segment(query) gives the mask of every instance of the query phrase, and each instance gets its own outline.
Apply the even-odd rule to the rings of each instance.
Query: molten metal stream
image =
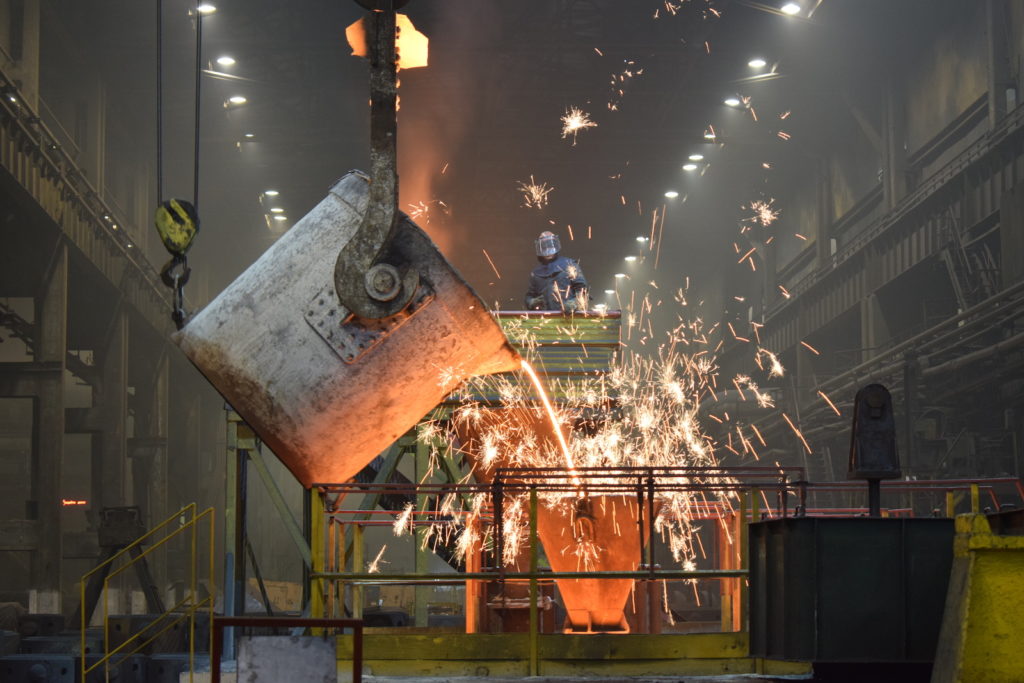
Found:
[[[567,468],[575,486],[580,486],[581,482],[578,477],[568,445],[563,435],[555,412],[544,387],[532,366],[525,359],[521,361],[521,367],[530,377],[539,395],[547,413],[563,453]]]

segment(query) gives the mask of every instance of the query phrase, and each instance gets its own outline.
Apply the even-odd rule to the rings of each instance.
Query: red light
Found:
[[[70,499],[66,499],[62,498],[61,502],[63,506],[67,507],[72,506],[83,506],[87,505],[87,500]]]

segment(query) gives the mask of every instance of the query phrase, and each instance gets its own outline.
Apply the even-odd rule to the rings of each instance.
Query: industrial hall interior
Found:
[[[1024,0],[0,0],[0,683],[351,683],[616,682],[1022,683],[1024,666]]]

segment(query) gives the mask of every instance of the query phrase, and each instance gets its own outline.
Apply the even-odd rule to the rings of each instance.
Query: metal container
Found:
[[[390,257],[417,270],[421,282],[406,310],[377,322],[351,318],[335,292],[335,264],[340,250],[355,236],[367,207],[367,176],[352,171],[339,180],[326,197],[175,336],[177,344],[304,486],[346,481],[410,428],[468,376],[515,370],[521,361],[482,301],[447,262],[423,231],[402,215],[390,247]]]
[[[928,663],[934,658],[953,555],[953,520],[936,518],[862,518],[793,518],[764,521],[750,525],[750,646],[751,656],[830,663]]]
[[[636,571],[640,561],[640,538],[636,499],[624,496],[603,495],[589,498],[586,513],[567,510],[566,506],[549,507],[542,502],[538,507],[538,534],[551,567],[556,572],[597,571]],[[629,632],[624,609],[634,582],[630,579],[556,579],[572,630],[586,632]]]

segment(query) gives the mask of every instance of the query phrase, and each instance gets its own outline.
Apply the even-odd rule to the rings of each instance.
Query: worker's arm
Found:
[[[568,271],[570,278],[570,294],[572,298],[577,299],[584,308],[589,307],[589,290],[588,285],[582,270],[577,261],[572,261]]]
[[[538,277],[531,274],[528,288],[524,298],[524,303],[526,310],[542,310],[545,306],[545,302],[543,290],[543,286]]]

